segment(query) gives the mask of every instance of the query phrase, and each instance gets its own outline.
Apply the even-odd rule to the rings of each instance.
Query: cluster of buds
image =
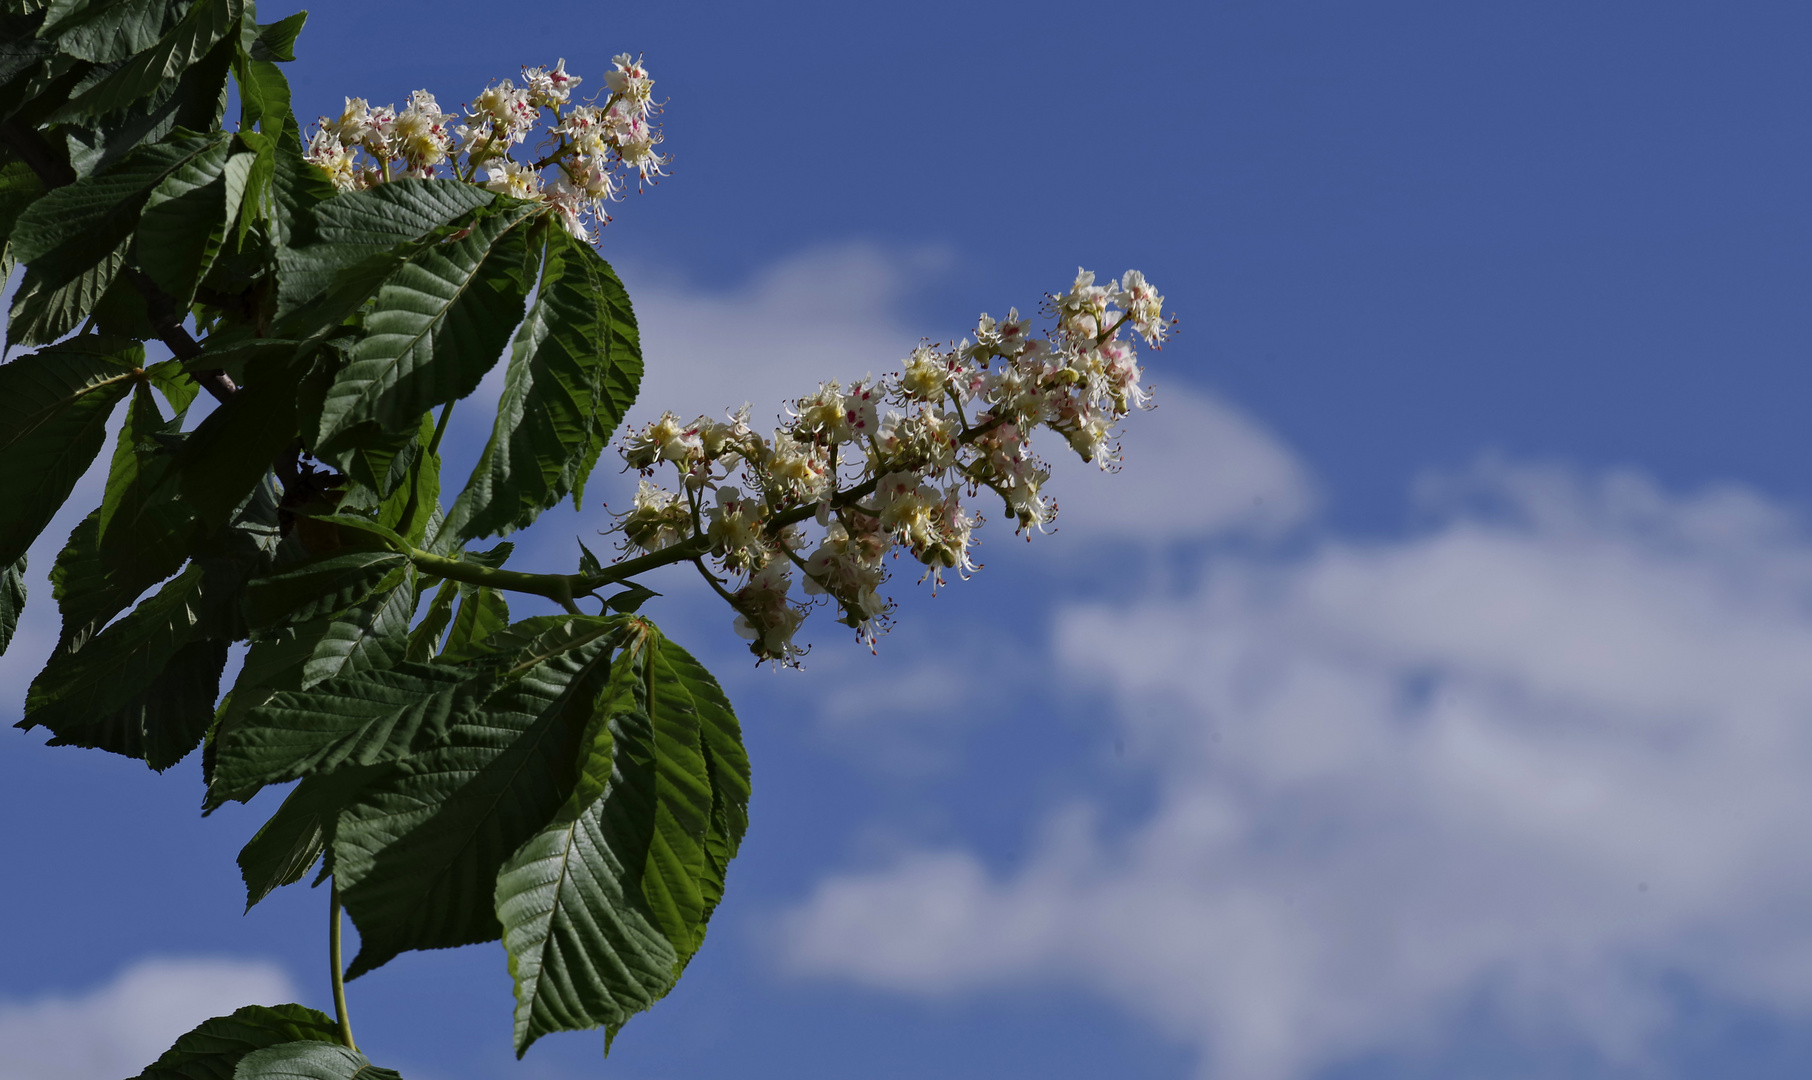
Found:
[[[663,136],[651,122],[653,82],[641,60],[622,53],[604,78],[609,93],[601,103],[574,104],[572,96],[582,79],[566,72],[564,58],[551,68],[524,68],[520,87],[508,78],[486,88],[458,114],[441,112],[434,96],[423,89],[413,93],[401,113],[394,106],[372,107],[364,98],[348,98],[339,118],[321,117],[305,154],[341,190],[362,189],[404,177],[453,176],[520,199],[544,202],[574,236],[591,241],[594,227],[608,222],[605,204],[619,197],[630,173],[643,183],[665,174],[666,158],[655,151]],[[526,151],[518,150],[538,128],[542,136]],[[525,162],[512,155],[538,155]]]
[[[894,375],[844,384],[833,380],[788,404],[771,439],[750,427],[748,405],[721,421],[702,416],[688,424],[670,412],[626,437],[620,447],[628,467],[643,474],[633,505],[616,523],[626,550],[688,558],[736,611],[735,625],[759,660],[792,665],[804,651],[792,639],[811,605],[827,598],[870,647],[887,625],[893,605],[877,593],[887,576],[887,560],[904,552],[921,564],[935,591],[947,570],[965,578],[978,567],[971,555],[981,518],[964,503],[987,488],[1026,538],[1053,522],[1057,506],[1043,490],[1051,472],[1030,448],[1031,435],[1041,427],[1057,433],[1081,459],[1117,469],[1116,426],[1131,410],[1150,407],[1135,349],[1138,341],[1160,348],[1170,329],[1160,297],[1137,270],[1100,286],[1089,271],[1080,271],[1070,291],[1046,298],[1052,327],[1035,337],[1015,309],[1002,321],[983,314],[972,338],[947,347],[920,346]],[[676,490],[663,489],[648,478],[665,465],[677,472]],[[795,570],[803,579],[804,602],[791,599]]]

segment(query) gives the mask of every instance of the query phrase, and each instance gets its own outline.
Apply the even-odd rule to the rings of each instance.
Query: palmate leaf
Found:
[[[0,571],[0,654],[4,654],[16,632],[26,600],[26,589],[24,577],[27,566],[26,556],[22,555],[15,561]]]
[[[234,1075],[235,1080],[403,1080],[397,1072],[372,1065],[362,1053],[343,1046],[311,1041],[282,1044],[248,1054],[241,1061]]]
[[[211,1018],[179,1038],[175,1044],[134,1080],[232,1080],[240,1061],[252,1052],[279,1045],[299,1042],[336,1043],[339,1037],[336,1023],[327,1015],[294,1003],[275,1006],[244,1006],[228,1016]]]
[[[127,241],[95,263],[70,271],[41,264],[28,266],[15,293],[7,327],[11,340],[20,344],[45,344],[56,341],[77,328],[99,305],[127,261]]]
[[[522,528],[570,493],[577,503],[591,467],[636,396],[642,372],[639,337],[628,296],[613,270],[587,245],[549,222],[538,229],[543,245],[538,293],[515,337],[493,433],[463,492],[449,511],[441,542],[448,549],[466,540]]]
[[[372,423],[393,431],[413,426],[424,411],[469,394],[498,359],[511,331],[522,318],[527,271],[527,231],[515,227],[537,209],[531,204],[513,203],[477,211],[461,236],[422,249],[392,273],[382,284],[364,321],[364,335],[327,391],[311,442],[317,453],[333,453],[361,425]]]
[[[164,481],[175,459],[168,444],[179,439],[180,424],[167,421],[156,406],[148,379],[136,384],[125,422],[121,427],[97,519],[99,564],[104,572],[123,579],[155,574],[152,580],[160,580],[180,568],[196,530],[194,513],[178,496],[175,486]]]
[[[109,414],[137,378],[134,371],[143,361],[142,346],[136,342],[89,336],[46,348],[0,366],[0,500],[8,509],[0,519],[0,564],[11,563],[22,555],[64,501],[100,450]]]
[[[610,1033],[666,993],[703,940],[706,923],[722,894],[724,872],[745,831],[750,772],[734,714],[717,684],[696,661],[644,621],[635,620],[599,708],[600,720],[586,735],[578,784],[555,818],[515,853],[498,876],[496,902],[516,989],[515,1040],[518,1057],[543,1033],[605,1026]]]
[[[504,684],[485,701],[481,715],[452,725],[444,746],[397,762],[392,773],[370,785],[340,816],[334,843],[335,870],[345,907],[360,932],[361,950],[347,971],[348,979],[373,969],[404,950],[447,947],[495,940],[502,930],[493,912],[492,893],[498,870],[522,843],[537,832],[563,803],[574,781],[576,745],[594,716],[596,699],[609,673],[611,642],[621,625],[620,620],[570,615],[545,624],[521,648],[508,650]]]

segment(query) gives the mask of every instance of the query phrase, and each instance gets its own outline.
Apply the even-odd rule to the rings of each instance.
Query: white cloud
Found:
[[[160,1056],[180,1036],[211,1016],[225,1015],[246,1004],[280,1004],[297,999],[294,986],[282,968],[266,962],[224,959],[151,959],[134,964],[105,985],[77,997],[47,996],[21,1002],[0,1002],[0,1074],[11,1080],[117,1080],[122,1076],[134,1076]]]
[[[1203,1050],[1204,1075],[1247,1080],[1300,1076],[1352,1055],[1437,1045],[1464,1009],[1483,1000],[1500,1023],[1530,1040],[1582,1039],[1611,1061],[1642,1066],[1672,1013],[1659,976],[1682,973],[1715,994],[1793,1015],[1812,1009],[1812,832],[1812,544],[1789,513],[1734,488],[1676,498],[1629,474],[1582,481],[1561,471],[1487,465],[1460,484],[1430,485],[1439,523],[1420,536],[1389,543],[1330,542],[1284,563],[1219,555],[1190,596],[1068,609],[1057,619],[1055,662],[1112,699],[1122,739],[1151,772],[1156,807],[1140,821],[1114,826],[1083,802],[1054,812],[1025,864],[1003,871],[962,850],[919,851],[880,869],[831,876],[787,920],[791,962],[800,971],[929,995],[1056,978],[1094,989]]]

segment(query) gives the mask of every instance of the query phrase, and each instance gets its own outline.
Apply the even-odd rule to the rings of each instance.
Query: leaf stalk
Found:
[[[344,1046],[355,1051],[357,1047],[352,1033],[344,986],[344,967],[342,961],[342,906],[336,879],[330,888],[330,923],[329,946],[332,982],[332,992],[340,1039]]]

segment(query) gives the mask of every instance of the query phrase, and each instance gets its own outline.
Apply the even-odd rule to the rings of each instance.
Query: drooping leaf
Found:
[[[514,852],[497,877],[495,902],[516,994],[514,1041],[519,1058],[540,1035],[559,1030],[582,1030],[603,1025],[617,1027],[661,998],[676,979],[680,958],[648,909],[642,888],[657,798],[649,769],[651,733],[642,700],[642,671],[632,655],[618,658],[598,711],[605,722],[592,724],[581,745],[579,777],[572,794],[550,822]]]
[[[21,555],[17,560],[0,571],[0,654],[4,654],[16,632],[26,600],[26,589],[24,577],[27,566],[26,556]]]
[[[390,763],[426,751],[445,742],[452,725],[473,720],[497,683],[494,671],[406,661],[393,668],[323,681],[305,691],[280,691],[220,737],[215,764],[216,783],[224,790],[245,790],[329,772],[347,765],[363,766]]]
[[[387,771],[388,766],[347,767],[303,780],[289,794],[279,808],[244,847],[237,858],[247,890],[247,911],[276,888],[299,881],[324,853],[331,853],[331,843],[339,812],[367,782]]]
[[[331,1017],[300,1005],[289,1004],[273,1006],[246,1005],[228,1016],[211,1018],[187,1033],[134,1080],[232,1080],[236,1066],[249,1053],[272,1046],[303,1041],[332,1044],[338,1040],[338,1029]]]
[[[235,1080],[403,1080],[397,1072],[372,1065],[362,1053],[344,1046],[312,1041],[285,1043],[252,1052],[242,1059],[234,1075]]]
[[[144,353],[139,343],[89,336],[46,348],[0,366],[0,501],[8,510],[0,519],[0,564],[15,561],[50,520],[100,450],[109,413],[130,388]]]
[[[424,413],[410,454],[390,487],[378,508],[377,521],[414,545],[423,543],[430,523],[439,513],[440,475],[440,457],[435,441],[437,426],[432,414]]]
[[[706,923],[722,893],[724,871],[746,828],[748,767],[735,717],[718,686],[697,662],[642,620],[632,620],[596,721],[584,740],[578,784],[551,823],[515,853],[498,878],[497,908],[516,988],[515,1042],[519,1057],[535,1039],[548,1032],[605,1026],[611,1032],[666,993],[702,942]]]
[[[218,681],[226,656],[226,641],[194,640],[206,604],[204,567],[194,564],[124,618],[102,631],[77,652],[57,652],[30,687],[24,718],[17,726],[27,730],[42,725],[53,731],[51,744],[91,747],[145,760],[155,770],[168,768],[196,746],[212,721]]]
[[[167,442],[178,437],[154,403],[148,380],[135,385],[125,424],[121,428],[106,483],[104,499],[97,515],[99,553],[104,569],[116,572],[135,565],[160,578],[174,572],[186,557],[189,543],[196,530],[193,511],[177,497],[175,486],[163,483],[175,458]]]
[[[72,270],[53,264],[38,263],[28,266],[22,276],[8,316],[9,339],[14,343],[31,345],[55,342],[76,329],[99,305],[126,263],[126,242],[93,263]]]
[[[497,939],[502,930],[493,911],[492,894],[498,870],[517,847],[541,829],[568,797],[574,778],[578,741],[594,716],[596,700],[609,671],[610,644],[619,622],[571,615],[564,622],[564,650],[521,657],[476,718],[452,725],[444,746],[403,760],[342,813],[335,839],[335,871],[346,907],[359,931],[362,948],[347,972],[349,979],[377,967],[403,950],[447,947]]]
[[[464,236],[424,248],[393,272],[378,290],[373,307],[364,319],[365,334],[328,389],[311,443],[321,451],[332,451],[337,440],[361,424],[373,421],[391,431],[414,425],[425,410],[468,395],[497,360],[513,328],[522,319],[527,248],[525,231],[514,227],[532,212],[532,205],[514,204],[494,210],[478,211]]]
[[[211,524],[222,520],[269,471],[275,458],[296,440],[296,390],[308,368],[303,361],[277,356],[261,362],[256,378],[207,416],[185,442],[173,463],[181,496],[202,522]]]
[[[538,293],[516,334],[492,435],[466,486],[450,510],[440,537],[445,548],[484,535],[503,534],[525,526],[570,493],[578,500],[591,467],[636,396],[642,372],[638,331],[626,292],[612,269],[589,246],[552,225],[539,230],[544,240]]]
[[[162,581],[180,567],[180,558],[175,565],[168,565],[162,552],[150,552],[150,557],[114,564],[103,557],[98,538],[98,509],[77,525],[58,557],[50,575],[54,595],[62,615],[62,628],[58,648],[71,651],[80,650],[96,631],[128,607],[148,588]]]

